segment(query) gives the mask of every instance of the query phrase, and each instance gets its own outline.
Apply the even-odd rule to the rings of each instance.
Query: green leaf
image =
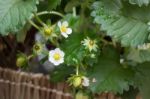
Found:
[[[150,94],[150,85],[149,87],[150,79],[150,75],[149,77],[150,73],[150,62],[145,62],[147,63],[138,64],[140,65],[136,66],[136,70],[137,72],[136,71],[135,81],[134,81],[137,86],[140,90],[140,92],[142,96],[143,99],[149,99],[150,95],[149,92]]]
[[[5,35],[9,34],[7,33],[12,33],[17,32],[24,26],[28,19],[30,19],[33,12],[36,12],[36,6],[37,0],[0,0],[0,34]]]
[[[25,25],[21,30],[16,33],[16,36],[17,42],[25,43],[23,42],[25,41],[28,30],[32,27],[31,26],[28,22],[28,24],[25,24]]]
[[[135,4],[136,4],[140,6],[145,5],[147,6],[150,2],[150,0],[125,0],[130,2],[128,3]]]
[[[150,61],[150,50],[140,50],[132,48],[132,49],[129,50],[129,54],[127,56],[127,60],[136,62],[140,63],[148,61]]]
[[[103,49],[100,57],[98,63],[93,66],[88,73],[90,74],[88,74],[92,80],[94,77],[96,80],[96,82],[91,83],[89,88],[94,92],[99,93],[106,92],[123,93],[124,90],[128,90],[130,85],[132,84],[132,80],[134,76],[134,71],[128,67],[129,68],[124,68],[124,67],[120,65],[119,60],[120,60],[119,55],[116,50],[112,47],[107,47]]]
[[[73,30],[73,32],[79,32],[80,24],[80,17],[78,16],[73,16],[72,14],[68,14],[64,16],[63,21],[68,21],[69,25],[69,28],[70,26]]]
[[[40,64],[44,64],[48,59],[48,55],[47,55],[40,60]]]
[[[150,91],[150,87],[149,86],[150,82],[150,78],[148,79],[143,79],[143,84],[139,87],[141,88],[139,88],[143,99],[149,99],[150,97],[150,93],[149,95]]]
[[[140,7],[136,5],[132,5],[128,3],[124,2],[122,4],[123,6],[121,10],[120,8],[120,10],[122,14],[120,14],[126,17],[132,18],[136,20],[138,20],[142,22],[147,24],[148,20],[149,21],[150,16],[150,12],[149,8],[150,10],[150,5],[146,6],[144,6]]]
[[[72,71],[74,70],[74,67],[72,66],[61,65],[57,67],[56,67],[52,73],[50,73],[50,78],[52,79],[49,79],[53,82],[58,82],[65,81],[68,76],[69,78],[70,74],[72,74],[76,71]]]
[[[139,7],[134,5],[128,4],[124,2],[121,2],[118,0],[117,1],[109,2],[113,4],[111,4],[100,2],[96,2],[96,4],[93,4],[93,11],[91,14],[94,18],[94,22],[101,24],[101,29],[105,31],[108,35],[112,36],[114,40],[119,41],[120,41],[123,46],[131,46],[135,47],[142,44],[148,40],[149,32],[147,22],[149,21],[150,15],[150,9],[149,11],[150,6],[146,7]],[[113,8],[114,6],[114,10],[109,8]],[[116,6],[119,4],[121,6]],[[110,0],[107,0],[104,2],[108,1]],[[108,6],[111,5],[111,7]],[[96,7],[94,6],[97,5]],[[109,11],[107,10],[110,9]],[[144,11],[144,15],[143,13]]]
[[[102,15],[105,13],[109,13],[110,15],[110,13],[114,15],[114,14],[119,13],[120,13],[120,9],[122,8],[122,2],[119,0],[103,0],[100,2],[101,1],[94,2],[92,6],[93,12],[91,13],[95,13],[96,15],[96,13]]]
[[[48,0],[48,10],[56,9],[56,8],[61,2],[61,0]]]
[[[64,21],[68,21],[70,29],[71,27],[73,31],[73,32],[68,38],[63,40],[61,43],[61,48],[65,53],[65,63],[71,65],[73,65],[82,61],[85,55],[85,49],[83,45],[81,43],[82,39],[83,41],[85,37],[83,33],[79,33],[79,30],[80,26],[79,28],[80,24],[79,26],[80,22],[80,17],[78,16],[73,16],[72,14],[68,14],[61,20]]]
[[[65,52],[65,63],[66,63],[70,65],[75,65],[73,64],[78,63],[82,61],[84,57],[85,53],[84,47],[81,43],[81,42],[84,38],[83,34],[79,33],[74,33],[70,35],[70,37],[63,41],[61,45],[61,49]]]

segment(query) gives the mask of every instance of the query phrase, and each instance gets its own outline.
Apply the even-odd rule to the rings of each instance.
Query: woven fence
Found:
[[[70,94],[70,89],[68,85],[65,83],[59,83],[55,84],[51,82],[49,82],[49,77],[42,74],[38,74],[28,73],[12,70],[10,69],[6,69],[0,68],[0,99],[73,99],[71,92]],[[116,96],[110,93],[104,93],[106,94],[96,95],[95,99],[122,99],[119,97],[114,97]],[[139,99],[141,98],[137,98],[135,99]]]
[[[69,88],[67,84],[65,83],[56,83],[58,84],[50,83],[48,77],[49,76],[45,76],[41,74],[35,74],[22,72],[18,71],[14,71],[9,69],[4,69],[0,68],[0,99],[72,99],[72,96],[69,92]]]

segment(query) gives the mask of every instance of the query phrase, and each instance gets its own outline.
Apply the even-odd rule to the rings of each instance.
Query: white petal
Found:
[[[87,36],[87,40],[90,40],[89,36],[88,38]]]
[[[55,51],[55,52],[59,52],[57,53],[61,52],[60,48],[56,48]]]
[[[52,63],[56,66],[57,66],[61,63],[56,62]]]
[[[62,32],[61,34],[66,38],[69,36],[67,34]]]
[[[83,77],[83,80],[82,85],[86,87],[89,86],[89,79],[87,77]]]
[[[59,61],[59,63],[63,63],[64,62],[64,58],[61,58]]]
[[[59,62],[53,59],[55,58],[51,57],[50,56],[49,61],[55,65],[59,65],[61,63]]]
[[[59,28],[60,26],[61,28],[61,24],[62,25],[60,21],[58,23]]]
[[[94,83],[97,81],[94,77],[92,80],[93,84]]]
[[[65,53],[61,50],[58,48],[54,49],[63,57]]]
[[[71,28],[67,28],[67,34],[71,34],[72,33],[72,29]]]
[[[56,62],[55,61],[53,57],[49,57],[49,61],[52,63]]]
[[[68,22],[66,21],[65,20],[62,24],[63,26],[68,27]]]
[[[60,53],[63,58],[65,55],[65,54],[62,50]]]
[[[65,53],[61,50],[59,49],[61,48],[56,48],[55,51],[60,54],[61,57],[64,57]]]
[[[49,51],[49,56],[53,56],[53,55],[55,51],[54,50],[50,50],[52,51]]]

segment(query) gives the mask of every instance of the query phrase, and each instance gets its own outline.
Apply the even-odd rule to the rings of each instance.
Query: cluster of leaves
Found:
[[[91,92],[96,93],[108,92],[121,93],[128,91],[130,86],[133,86],[138,88],[143,96],[143,99],[149,99],[150,88],[148,85],[150,81],[149,72],[150,74],[150,43],[149,45],[150,37],[150,0],[84,0],[86,1],[78,0],[71,0],[62,2],[64,6],[59,9],[60,12],[67,13],[61,20],[68,21],[70,27],[72,28],[73,32],[67,39],[63,39],[60,37],[56,39],[59,46],[65,53],[64,64],[57,67],[51,75],[51,79],[56,82],[60,81],[64,81],[72,74],[79,75],[83,75],[87,76],[90,80],[90,84],[88,88]],[[38,15],[37,8],[39,11],[44,10],[52,11],[53,9],[57,9],[57,5],[61,6],[61,0],[47,0],[40,2],[37,0],[0,0],[0,35],[7,35],[10,33],[16,34],[20,38],[31,26],[27,27],[28,24],[34,17],[33,13]],[[82,41],[88,37],[93,40],[96,39],[98,48],[97,47],[97,51],[88,51],[82,43]],[[30,59],[30,57],[26,57],[24,54],[20,54],[25,58],[19,58],[18,61],[28,63],[25,59]],[[52,20],[54,21],[55,25],[60,18]],[[47,56],[40,61],[47,60]],[[49,41],[45,43],[49,43],[53,44],[55,43]],[[76,70],[77,65],[78,66],[78,73]],[[45,21],[49,20],[47,17]],[[92,82],[93,78],[96,80]],[[57,47],[57,44],[53,46]],[[77,74],[74,73],[77,72]]]
[[[91,16],[95,17],[94,18],[94,22],[101,25],[100,26],[102,31],[106,32],[106,34],[112,37],[113,41],[117,41],[120,42],[122,47],[124,47],[123,57],[126,61],[122,64],[131,69],[126,71],[116,72],[111,73],[111,75],[106,77],[108,78],[112,77],[113,73],[117,74],[118,75],[114,76],[115,78],[112,78],[105,81],[104,86],[106,87],[94,87],[101,91],[107,90],[110,91],[115,91],[116,88],[118,93],[122,91],[118,89],[120,88],[123,89],[127,89],[130,84],[138,87],[143,95],[143,99],[148,99],[150,96],[146,93],[149,93],[149,88],[147,83],[149,83],[149,79],[148,74],[149,70],[149,66],[150,64],[146,61],[150,61],[149,58],[149,49],[150,51],[149,44],[149,13],[150,9],[149,0],[102,0],[100,1],[94,2],[92,6],[92,11]],[[115,81],[118,83],[113,83],[113,80],[115,80],[116,77],[118,81]],[[122,82],[121,82],[124,78],[125,76],[126,80]],[[119,76],[121,76],[121,79],[119,79]],[[116,87],[120,85],[122,85],[120,87]],[[104,67],[106,66],[102,65],[104,69]],[[108,67],[109,69],[110,71],[110,67]],[[102,84],[100,85],[103,85],[103,81]],[[113,66],[112,63],[111,66]],[[127,81],[128,83],[125,82]]]
[[[108,35],[112,36],[114,39],[121,42],[122,46],[130,46],[135,47],[139,45],[149,41],[149,24],[148,26],[149,18],[149,5],[140,7],[137,5],[133,5],[127,2],[119,0],[111,0],[111,2],[109,0],[105,0],[100,2],[95,2],[93,5],[93,12],[90,14],[94,17],[94,21],[99,24],[101,24],[101,29],[106,31]],[[141,1],[143,0],[139,0]],[[108,3],[109,1],[110,3]]]

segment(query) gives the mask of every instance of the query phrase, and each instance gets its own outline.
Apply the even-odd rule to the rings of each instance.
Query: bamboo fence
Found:
[[[48,76],[42,75],[44,74],[39,74],[27,73],[19,71],[12,70],[10,69],[6,69],[0,68],[0,99],[73,99],[71,92],[70,94],[70,89],[68,85],[65,83],[55,83],[49,82],[49,80]],[[97,95],[96,95],[95,99],[120,99],[122,98],[116,97],[114,96],[116,95],[109,93],[103,93],[105,94]],[[138,99],[142,99],[140,98],[135,98]]]

